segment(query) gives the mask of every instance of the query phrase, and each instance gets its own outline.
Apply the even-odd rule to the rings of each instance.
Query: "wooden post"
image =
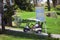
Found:
[[[1,24],[2,28],[2,32],[6,31],[5,30],[5,28],[3,16],[4,13],[3,8],[3,0],[0,0],[0,9],[1,19],[0,20],[2,21]]]

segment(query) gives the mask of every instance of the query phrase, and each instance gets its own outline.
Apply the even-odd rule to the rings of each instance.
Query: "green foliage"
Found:
[[[46,9],[49,7],[45,6],[45,10]]]
[[[57,15],[60,15],[60,11],[57,11]]]
[[[57,5],[56,7],[59,11],[60,9],[60,5]]]
[[[19,1],[15,0],[15,3],[21,10],[32,11],[34,10],[34,5],[30,3],[30,0],[17,0]]]
[[[5,25],[10,25],[8,26],[12,25],[12,15],[14,15],[14,8],[13,7],[15,6],[12,6],[4,5],[4,9],[8,9],[6,10],[4,10],[3,20],[5,21]]]
[[[14,21],[14,17],[12,17],[12,21]]]
[[[30,34],[19,32],[21,33],[17,32],[9,32],[6,34],[7,33],[3,34],[0,34],[0,40],[60,40],[57,38],[53,38],[43,36],[45,37],[42,36],[39,36],[34,34]]]
[[[6,6],[7,10],[5,11],[4,12],[4,17],[8,17],[7,18],[12,16],[14,13],[13,7],[11,5],[10,7]]]
[[[60,15],[60,5],[57,5],[55,11],[56,9],[57,14]]]

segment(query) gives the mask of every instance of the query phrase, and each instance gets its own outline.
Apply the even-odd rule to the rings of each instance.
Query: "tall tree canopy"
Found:
[[[31,5],[30,0],[17,0],[19,1],[15,0],[15,5],[16,3],[21,10],[25,10],[32,11],[32,3]]]

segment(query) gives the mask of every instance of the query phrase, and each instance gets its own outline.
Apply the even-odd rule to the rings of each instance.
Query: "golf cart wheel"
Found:
[[[24,30],[24,32],[27,32],[27,30]]]
[[[41,33],[41,30],[38,30],[37,33]]]

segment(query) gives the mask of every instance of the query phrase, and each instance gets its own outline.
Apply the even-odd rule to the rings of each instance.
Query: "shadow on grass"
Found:
[[[41,39],[41,40],[46,38],[48,36],[41,36],[33,34],[21,32],[19,31],[8,30],[4,30],[6,31],[2,34],[9,35],[16,37],[25,38],[37,40],[37,39]]]
[[[59,38],[52,38],[42,35],[38,35],[27,33],[22,32],[18,31],[10,30],[5,30],[4,34],[3,32],[2,34],[0,29],[0,35],[3,34],[13,36],[17,38],[17,37],[22,38],[30,39],[37,40],[59,40]]]

